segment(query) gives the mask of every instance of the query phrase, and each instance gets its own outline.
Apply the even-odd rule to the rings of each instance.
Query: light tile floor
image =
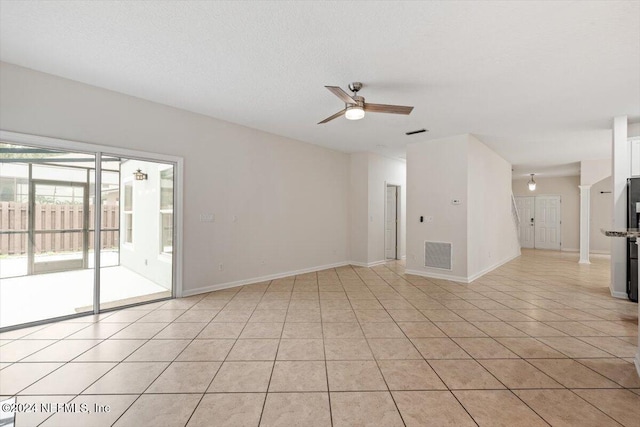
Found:
[[[531,426],[545,425],[600,426],[640,426],[640,382],[632,362],[637,346],[637,304],[610,297],[607,286],[609,275],[608,259],[596,259],[592,265],[577,265],[576,255],[526,250],[521,257],[468,285],[404,275],[401,261],[373,268],[343,267],[63,322],[0,334],[0,394],[4,400],[17,396],[17,403],[49,403],[59,410],[46,413],[37,405],[35,411],[17,414],[16,426],[296,426],[467,426],[480,425]]]

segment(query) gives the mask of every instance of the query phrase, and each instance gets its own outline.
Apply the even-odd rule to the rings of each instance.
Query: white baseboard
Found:
[[[614,290],[610,288],[610,292],[613,297],[621,299],[628,299],[628,296],[626,292],[624,292],[614,291]]]
[[[388,262],[392,261],[396,261],[391,259],[389,260],[381,260],[368,263],[367,267],[372,267],[385,264]]]
[[[406,255],[402,255],[404,256],[401,256],[401,260],[406,260]]]
[[[450,274],[427,271],[406,269],[405,273],[419,276],[426,277],[449,280],[456,282],[464,283],[468,284],[499,267],[507,263],[520,256],[522,254],[518,253],[514,255],[496,263],[486,268],[479,272],[467,277],[461,276],[455,276]]]
[[[456,282],[464,283],[468,283],[466,277],[460,276],[456,276],[449,274],[444,273],[430,272],[419,270],[405,269],[405,274],[410,274],[424,277],[440,279],[448,280]]]
[[[355,261],[350,261],[345,264],[349,265],[352,265],[360,267],[370,268],[376,266],[384,264],[388,262],[393,260],[379,260],[381,261],[376,261],[368,263],[359,262]]]
[[[561,248],[561,251],[564,252],[580,252],[579,248]]]
[[[522,255],[518,253],[509,257],[508,257],[503,260],[496,263],[484,269],[479,272],[468,277],[468,283],[470,283],[484,275],[515,259]]]
[[[361,267],[368,267],[367,263],[360,262],[354,261],[348,261],[348,264],[351,265]]]
[[[185,297],[208,292],[236,287],[239,286],[262,282],[291,276],[314,272],[327,269],[340,267],[351,264],[345,261],[337,263],[319,266],[298,270],[279,273],[258,277],[244,279],[236,281],[217,284],[191,289],[183,290],[182,296]]]

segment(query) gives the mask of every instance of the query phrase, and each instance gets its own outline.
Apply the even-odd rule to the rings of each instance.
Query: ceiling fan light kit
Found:
[[[359,120],[363,118],[364,118],[365,114],[364,110],[362,107],[355,105],[357,106],[347,106],[345,113],[345,118],[349,120]]]
[[[359,120],[364,118],[366,111],[372,112],[401,114],[406,115],[410,114],[414,107],[408,106],[377,104],[366,103],[364,97],[356,95],[363,86],[361,82],[353,82],[347,86],[353,93],[352,97],[339,87],[335,86],[324,86],[342,100],[345,104],[345,108],[320,122],[317,124],[323,124],[328,122],[343,115],[349,120]]]

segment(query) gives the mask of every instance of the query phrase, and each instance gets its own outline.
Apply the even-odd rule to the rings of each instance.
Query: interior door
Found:
[[[385,255],[386,259],[397,259],[397,200],[398,186],[386,186],[386,193],[385,238]]]
[[[561,216],[561,200],[560,196],[537,196],[535,202],[535,248],[542,249],[551,249],[560,250],[561,246],[560,238]]]
[[[521,248],[534,248],[535,238],[535,212],[534,208],[535,202],[535,197],[515,197],[517,207],[520,219],[520,223],[518,229],[518,236]]]
[[[47,273],[82,269],[87,267],[88,263],[88,198],[88,186],[82,183],[42,180],[32,180],[30,195],[30,209],[31,233],[29,253],[31,274]]]

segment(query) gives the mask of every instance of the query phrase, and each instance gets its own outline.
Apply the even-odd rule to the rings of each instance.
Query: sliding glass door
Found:
[[[109,229],[103,228],[101,235],[100,298],[100,309],[106,309],[171,297],[173,281],[173,259],[172,255],[173,227],[173,165],[169,164],[126,158],[111,158],[102,162],[102,209],[101,222],[104,227],[109,225]],[[109,262],[110,256],[117,249],[119,256],[119,263]],[[121,229],[116,236],[113,230],[117,228]],[[115,180],[116,169],[119,180]]]
[[[173,297],[174,277],[174,164],[127,158],[101,153],[83,153],[5,143],[0,143],[0,329],[168,298]]]

